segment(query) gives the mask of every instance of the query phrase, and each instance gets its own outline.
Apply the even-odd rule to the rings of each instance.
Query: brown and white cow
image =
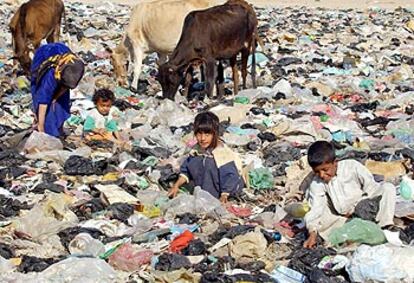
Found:
[[[194,11],[187,15],[179,42],[176,47],[168,62],[160,66],[158,75],[158,79],[161,84],[164,98],[173,99],[181,81],[187,70],[194,61],[204,61],[206,68],[206,87],[207,95],[212,96],[213,88],[216,77],[216,60],[230,59],[230,63],[233,68],[234,92],[236,95],[238,86],[238,74],[236,64],[237,54],[242,53],[242,75],[245,88],[245,80],[247,73],[247,58],[250,53],[254,54],[258,37],[257,27],[258,23],[256,15],[252,7],[246,2],[242,0],[231,0],[222,5],[217,6],[201,11]],[[255,87],[255,56],[252,56],[252,75],[253,87]]]
[[[12,35],[14,54],[14,58],[17,59],[25,71],[29,73],[31,62],[30,53],[33,53],[39,47],[42,40],[46,39],[48,43],[52,42],[56,42],[59,40],[61,20],[64,15],[64,3],[60,0],[30,0],[20,6],[12,18],[9,25]]]
[[[216,0],[158,0],[154,1],[144,1],[135,6],[131,14],[130,21],[126,29],[121,43],[111,51],[111,59],[117,81],[121,85],[126,86],[128,72],[126,68],[128,57],[134,62],[133,73],[132,89],[137,88],[142,66],[142,61],[145,55],[153,52],[157,52],[159,56],[159,63],[165,62],[166,58],[174,49],[180,37],[185,17],[191,11],[204,9],[215,5],[224,1]]]

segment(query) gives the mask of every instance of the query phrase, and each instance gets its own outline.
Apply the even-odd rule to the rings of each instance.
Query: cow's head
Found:
[[[31,49],[27,48],[25,48],[21,53],[16,56],[22,67],[25,73],[27,74],[29,74],[33,56],[33,52]]]
[[[116,80],[119,85],[122,86],[126,87],[127,85],[127,81],[128,75],[127,71],[128,63],[127,56],[128,58],[128,52],[126,48],[119,46],[114,49],[113,50],[109,48],[105,49],[111,54],[111,63],[113,67],[115,75]]]
[[[168,63],[164,63],[166,64],[162,64],[159,68],[159,71],[157,75],[157,79],[160,83],[162,88],[163,97],[166,98],[173,100],[176,93],[180,84],[182,78],[180,75],[179,68],[175,67]]]
[[[15,60],[17,60],[20,64],[25,74],[29,74],[30,72],[31,65],[33,56],[33,51],[27,48],[23,50],[17,53],[17,54],[10,58],[10,60],[13,60],[15,65]]]

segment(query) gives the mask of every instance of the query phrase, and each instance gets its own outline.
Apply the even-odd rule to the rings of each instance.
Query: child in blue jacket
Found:
[[[194,124],[194,133],[197,140],[197,143],[181,166],[179,178],[169,192],[169,197],[175,197],[179,190],[180,186],[190,182],[195,186],[200,186],[203,190],[207,191],[215,197],[220,199],[221,202],[226,203],[229,196],[235,196],[241,193],[245,184],[241,174],[241,162],[238,156],[219,139],[219,118],[214,114],[210,112],[203,112],[196,116]]]

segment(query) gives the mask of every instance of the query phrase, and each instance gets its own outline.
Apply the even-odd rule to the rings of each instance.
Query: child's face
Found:
[[[99,113],[105,116],[109,114],[110,109],[112,106],[112,102],[111,100],[107,100],[105,101],[100,98],[99,98],[96,105],[97,109]]]
[[[337,167],[337,161],[332,161],[334,162],[326,162],[320,165],[313,168],[314,173],[322,180],[326,183],[329,183],[332,178],[336,175]]]
[[[213,139],[213,135],[212,133],[208,133],[200,132],[195,134],[196,138],[199,145],[202,149],[206,149],[209,148],[212,143]]]

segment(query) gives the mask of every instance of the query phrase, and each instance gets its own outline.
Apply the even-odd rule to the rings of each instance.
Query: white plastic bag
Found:
[[[413,259],[414,253],[414,247],[410,246],[402,247],[395,246],[388,244],[381,245],[375,246],[362,245],[356,250],[350,262],[346,267],[346,269],[350,276],[352,282],[365,282],[372,280],[382,282],[413,282],[414,278],[414,263]]]
[[[90,234],[86,233],[80,233],[70,242],[68,248],[71,254],[74,255],[80,255],[91,256],[96,257],[105,252],[105,247],[103,243],[102,243],[98,240],[93,238]]]
[[[61,141],[57,138],[49,135],[48,134],[36,131],[32,131],[34,132],[28,138],[24,147],[25,152],[30,153],[36,153],[46,151],[56,150],[60,150],[63,149],[63,145]]]

